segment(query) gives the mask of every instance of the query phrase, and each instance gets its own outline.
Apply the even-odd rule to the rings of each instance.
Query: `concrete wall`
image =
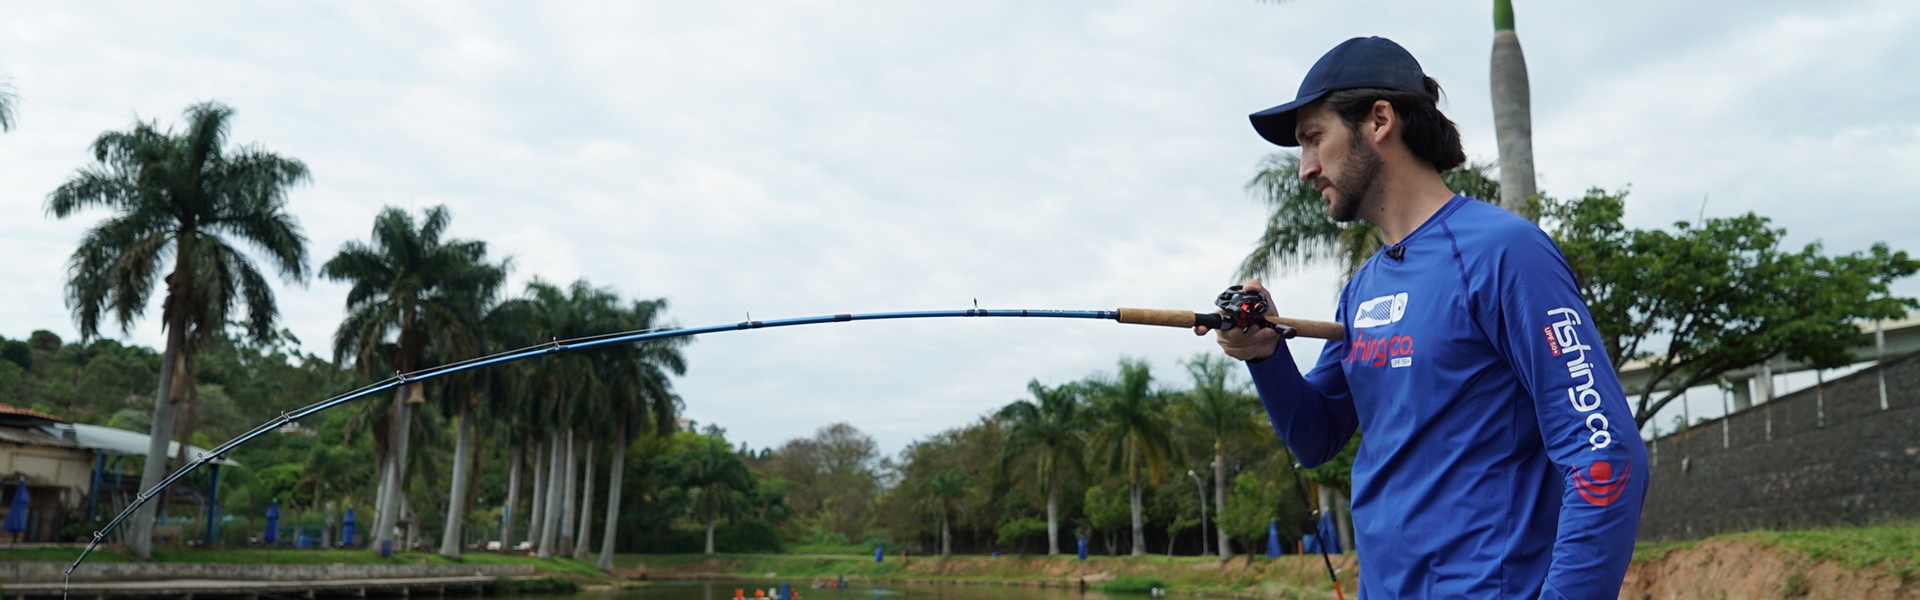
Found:
[[[77,582],[153,581],[198,579],[258,581],[308,581],[445,577],[478,575],[494,577],[534,575],[533,565],[284,565],[152,563],[106,563],[84,562],[74,571],[72,581]],[[0,582],[27,583],[59,583],[69,563],[25,562],[0,562]]]
[[[1910,354],[1825,384],[1654,440],[1649,446],[1653,475],[1640,529],[1642,540],[1694,539],[1731,531],[1871,524],[1920,518],[1920,354]],[[1879,377],[1884,371],[1889,408],[1882,410]]]

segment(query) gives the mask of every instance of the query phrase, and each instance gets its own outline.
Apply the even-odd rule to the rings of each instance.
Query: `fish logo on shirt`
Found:
[[[1381,296],[1361,303],[1356,311],[1352,326],[1357,329],[1388,325],[1399,321],[1404,317],[1408,302],[1408,293],[1402,292],[1397,294]]]

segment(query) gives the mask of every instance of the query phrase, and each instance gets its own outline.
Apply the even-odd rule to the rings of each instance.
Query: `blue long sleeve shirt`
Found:
[[[1301,375],[1283,342],[1271,358],[1248,362],[1251,375],[1276,431],[1306,466],[1316,465],[1340,453],[1357,428],[1365,431],[1353,469],[1352,510],[1359,561],[1361,598],[1616,598],[1630,558],[1649,475],[1646,452],[1620,385],[1562,253],[1536,225],[1490,204],[1457,195],[1398,245],[1382,249],[1355,274],[1341,294],[1337,318],[1345,327],[1345,340],[1327,342],[1314,369]]]

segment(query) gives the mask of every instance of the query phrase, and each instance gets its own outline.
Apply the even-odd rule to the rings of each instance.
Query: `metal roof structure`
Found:
[[[151,437],[146,434],[102,426],[77,423],[52,423],[40,425],[39,429],[47,434],[105,454],[126,455],[146,457]],[[188,459],[195,460],[209,451],[196,446],[189,446]],[[180,441],[169,441],[168,454],[178,456],[180,448]],[[210,462],[226,466],[240,466],[238,462],[222,457]]]

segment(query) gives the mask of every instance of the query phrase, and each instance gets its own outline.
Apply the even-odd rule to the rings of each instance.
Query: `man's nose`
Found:
[[[1311,153],[1303,153],[1298,172],[1298,177],[1304,181],[1311,181],[1315,179],[1320,175],[1322,168],[1317,156]]]

